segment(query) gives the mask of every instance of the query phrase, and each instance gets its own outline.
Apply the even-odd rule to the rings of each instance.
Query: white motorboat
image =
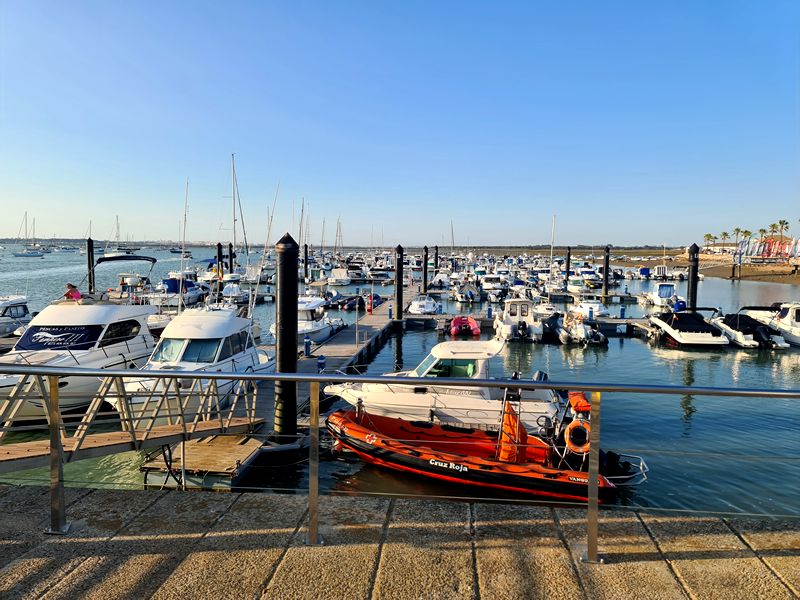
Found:
[[[501,340],[485,341],[451,341],[437,344],[416,369],[387,375],[387,383],[350,383],[330,385],[324,389],[327,394],[340,397],[351,405],[363,407],[368,414],[381,415],[413,421],[429,421],[446,424],[487,429],[497,428],[503,404],[504,390],[499,388],[478,387],[470,388],[448,385],[447,378],[460,378],[489,379],[489,360],[499,355],[505,345]],[[520,406],[520,418],[529,432],[538,432],[543,427],[561,420],[566,410],[566,405],[553,390],[523,390]],[[417,377],[430,378],[431,383],[427,386],[411,385],[402,383],[403,377]]]
[[[188,309],[177,316],[166,326],[155,349],[143,369],[149,371],[183,371],[194,374],[198,372],[261,373],[274,370],[275,360],[262,350],[255,346],[252,319],[238,317],[235,306],[214,305]],[[170,380],[147,377],[139,377],[126,380],[125,391],[137,426],[146,427],[150,424],[147,415],[151,414]],[[197,409],[210,380],[200,380],[193,392],[189,382],[180,399],[184,404],[183,410],[190,414]],[[236,384],[236,380],[216,380],[217,391],[222,404]],[[165,402],[171,403],[169,407],[162,407],[162,415],[169,408],[173,414],[180,414],[177,395],[166,395]],[[108,398],[115,409],[119,410],[119,398]]]
[[[790,302],[788,303],[782,303],[768,307],[748,306],[741,309],[742,313],[750,316],[762,323],[779,332],[786,342],[795,346],[800,346],[800,302]]]
[[[559,341],[563,344],[569,344],[576,343],[584,346],[593,345],[608,345],[608,339],[604,334],[597,329],[586,324],[581,314],[572,312],[558,319],[555,328]]]
[[[719,314],[712,317],[709,322],[719,329],[731,344],[744,348],[757,349],[784,349],[790,347],[778,331],[746,314],[741,312],[725,315]]]
[[[602,317],[610,315],[608,309],[602,302],[600,298],[601,297],[584,294],[578,304],[572,308],[572,312],[579,314],[586,319],[593,319],[597,317]]]
[[[670,282],[660,282],[655,285],[655,289],[645,293],[639,297],[640,303],[652,305],[656,307],[666,308],[672,305],[677,298],[675,284]]]
[[[585,281],[583,277],[579,275],[570,275],[567,280],[567,291],[580,294],[586,291]]]
[[[411,302],[407,312],[414,315],[425,315],[436,314],[440,311],[441,305],[428,295],[419,295]]]
[[[319,297],[301,296],[298,300],[298,345],[302,345],[307,335],[313,343],[321,343],[346,326],[342,318],[329,318],[324,309],[327,300]],[[276,327],[274,323],[270,327],[270,332],[274,337],[276,334]]]
[[[351,284],[351,279],[348,273],[347,269],[341,268],[336,268],[332,270],[331,275],[327,279],[327,284],[331,286],[346,286]]]
[[[535,312],[535,303],[527,298],[511,298],[505,300],[504,309],[496,314],[494,322],[495,333],[497,338],[505,341],[514,340],[541,342],[544,331],[544,325]]]
[[[18,328],[27,326],[30,322],[32,318],[27,306],[27,298],[22,295],[11,295],[7,296],[0,296],[0,337],[4,337],[13,334]]]
[[[533,311],[541,320],[547,320],[554,316],[557,312],[557,308],[550,302],[541,296],[534,304]]]
[[[728,338],[716,327],[710,324],[697,310],[704,311],[704,310],[717,311],[712,308],[698,308],[693,311],[667,312],[649,314],[648,321],[659,331],[661,336],[666,339],[667,343],[682,346],[715,347],[725,346],[729,344]]]
[[[489,294],[493,292],[498,293],[504,293],[508,288],[508,284],[507,279],[504,280],[501,275],[495,274],[485,274],[480,281],[483,291]]]
[[[49,305],[33,318],[25,332],[10,352],[0,357],[0,364],[13,365],[30,365],[38,367],[78,367],[100,369],[123,369],[138,368],[145,363],[153,348],[154,341],[147,324],[148,317],[157,311],[153,306],[120,304],[85,299],[80,301],[68,300],[58,301]],[[87,407],[100,384],[100,379],[93,377],[61,377],[59,387],[64,391],[60,404],[62,410],[69,411]],[[43,402],[33,398],[22,403],[16,416],[43,418],[44,414]],[[16,375],[0,375],[0,400],[7,397],[21,377]]]

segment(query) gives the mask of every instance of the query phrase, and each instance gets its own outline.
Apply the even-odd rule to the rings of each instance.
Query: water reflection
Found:
[[[395,371],[399,371],[403,370],[403,337],[404,336],[401,335],[393,337],[394,351],[394,362],[393,366]]]
[[[694,398],[690,393],[681,397],[680,405],[684,415],[682,417],[684,424],[683,436],[688,437],[690,433],[692,416],[696,411],[694,404]],[[695,379],[695,372],[694,361],[688,360],[684,362],[683,385],[690,386],[694,385]]]

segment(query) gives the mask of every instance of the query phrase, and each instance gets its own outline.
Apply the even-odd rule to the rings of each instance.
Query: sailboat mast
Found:
[[[232,245],[235,252],[236,246],[236,224],[237,220],[236,213],[236,207],[235,162],[235,156],[232,152],[231,157],[232,175],[231,179],[232,191],[232,210],[233,222]],[[233,263],[233,257],[229,257],[232,265]]]
[[[189,178],[187,177],[186,183],[183,222],[183,233],[181,237],[181,265],[179,278],[178,297],[178,313],[180,313],[184,301],[183,294],[183,286],[185,263],[186,233],[186,229],[188,206]],[[179,237],[180,235],[180,225],[179,227]]]
[[[553,260],[554,245],[555,227],[556,217],[554,214],[552,218],[551,233],[551,244],[550,261],[550,265],[552,268]],[[566,274],[569,276],[569,273]]]

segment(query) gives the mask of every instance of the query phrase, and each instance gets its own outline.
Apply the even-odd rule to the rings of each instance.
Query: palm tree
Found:
[[[783,219],[778,221],[777,226],[778,224],[778,231],[780,235],[780,239],[782,244],[783,233],[788,232],[789,226],[789,222]]]
[[[704,235],[704,240],[706,248],[707,251],[708,249],[708,245],[711,243],[714,238],[713,234],[708,233]]]
[[[726,231],[724,231],[720,234],[720,238],[722,242],[723,247],[724,246],[726,241],[730,238],[730,234]],[[724,252],[724,247],[723,250]]]
[[[741,231],[741,235],[743,239],[748,239],[753,235],[751,231],[746,229]]]
[[[733,230],[735,237],[735,243],[737,247],[738,245],[739,238],[742,232],[742,228],[737,227]]]
[[[768,226],[770,235],[774,237],[778,232],[779,228],[779,226],[777,223],[773,223]]]
[[[763,241],[767,233],[767,229],[763,228],[761,228],[758,230],[759,238],[760,236],[760,241]]]

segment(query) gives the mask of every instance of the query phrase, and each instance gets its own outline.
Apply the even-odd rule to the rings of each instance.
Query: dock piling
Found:
[[[610,245],[606,245],[604,249],[603,266],[603,293],[602,293],[604,301],[607,299],[608,295],[609,272],[610,266]]]
[[[276,373],[297,373],[298,297],[298,268],[299,246],[288,232],[276,243],[276,315],[275,319],[276,335]],[[297,382],[277,380],[274,385],[275,404],[274,415],[274,433],[280,442],[293,442],[297,431]]]
[[[568,246],[566,253],[565,269],[564,288],[566,289],[567,280],[569,279],[571,262],[571,247]]]
[[[404,249],[399,243],[395,249],[396,253],[395,260],[395,302],[396,312],[394,316],[394,319],[397,325],[403,318],[403,267]]]
[[[689,248],[689,259],[690,263],[688,276],[687,297],[687,308],[693,312],[694,312],[697,306],[697,290],[699,270],[699,247],[694,242]]]
[[[308,260],[308,245],[306,242],[303,247],[303,258],[304,282],[308,282],[309,273]]]
[[[423,278],[422,293],[427,295],[428,287],[428,262],[429,250],[427,246],[424,246],[423,251]]]
[[[94,246],[94,242],[92,238],[88,238],[86,241],[87,267],[88,289],[88,294],[94,294],[96,290],[95,287],[95,269]]]
[[[233,244],[229,242],[228,247],[228,269],[230,273],[234,273],[234,267],[235,263],[234,260],[235,256],[234,251]]]
[[[434,245],[434,276],[438,274],[439,270],[439,249],[438,245]]]

